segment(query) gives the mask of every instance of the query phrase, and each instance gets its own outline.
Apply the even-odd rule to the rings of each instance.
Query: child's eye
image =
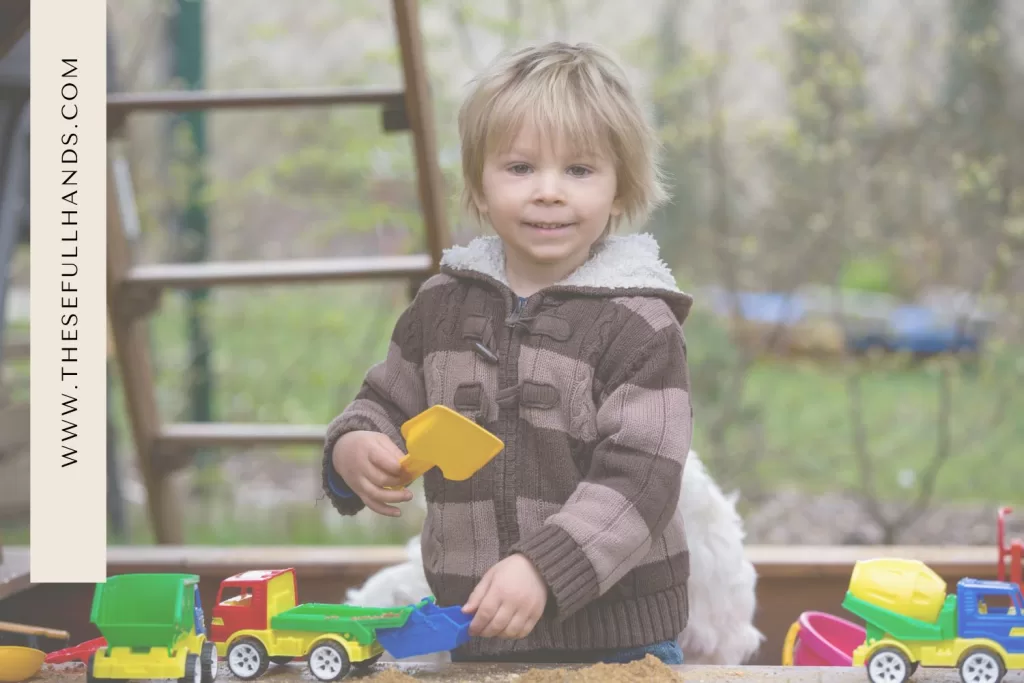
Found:
[[[575,177],[580,178],[585,177],[591,173],[590,169],[583,166],[575,165],[568,169],[569,173]]]
[[[527,173],[530,170],[528,165],[524,163],[518,163],[512,165],[508,167],[508,170],[515,174],[520,175]]]

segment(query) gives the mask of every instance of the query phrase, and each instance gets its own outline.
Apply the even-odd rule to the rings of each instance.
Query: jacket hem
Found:
[[[678,585],[666,590],[617,602],[607,602],[600,600],[590,604],[562,623],[542,618],[531,634],[521,640],[514,640],[474,637],[458,651],[468,657],[492,657],[498,655],[513,655],[517,658],[532,651],[564,650],[569,651],[613,650],[641,647],[668,640],[677,640],[688,623],[688,598],[686,585]]]

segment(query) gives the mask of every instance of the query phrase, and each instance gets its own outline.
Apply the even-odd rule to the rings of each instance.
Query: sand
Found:
[[[660,660],[652,655],[647,655],[644,659],[624,664],[607,664],[601,663],[580,669],[538,669],[532,670],[518,677],[517,683],[595,683],[599,682],[620,683],[679,683],[683,679]]]
[[[523,674],[512,674],[500,676],[501,680],[512,683],[681,683],[682,677],[674,672],[660,660],[648,654],[644,659],[625,664],[597,664],[584,668],[577,669],[555,668],[542,668],[532,669]],[[394,669],[387,669],[371,676],[368,680],[377,683],[415,683],[416,677]],[[495,680],[492,676],[487,680]]]
[[[367,679],[376,683],[415,683],[416,678],[395,669],[386,669],[386,670],[376,673]]]

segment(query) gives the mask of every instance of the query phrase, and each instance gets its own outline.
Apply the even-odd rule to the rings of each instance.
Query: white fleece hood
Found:
[[[668,266],[660,259],[658,242],[648,233],[637,234],[608,236],[594,247],[588,260],[564,279],[550,288],[556,290],[570,290],[599,295],[623,296],[634,295],[657,296],[666,299],[681,323],[688,314],[692,303],[692,297],[680,290]],[[441,263],[442,270],[456,276],[476,273],[508,287],[505,275],[503,242],[496,236],[477,237],[465,246],[456,246],[446,250]]]

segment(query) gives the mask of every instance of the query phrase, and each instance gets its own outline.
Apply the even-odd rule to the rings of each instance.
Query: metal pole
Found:
[[[205,188],[207,142],[205,112],[198,110],[176,114],[173,120],[174,131],[184,127],[192,144],[191,154],[188,159],[186,198],[185,206],[179,217],[179,242],[183,260],[194,262],[207,260],[209,256],[209,241],[207,212],[202,199]],[[212,418],[210,355],[210,341],[206,323],[205,310],[209,289],[196,289],[188,292],[188,332],[191,354],[188,388],[191,419],[197,422],[209,422]],[[204,59],[204,5],[202,0],[177,0],[177,13],[172,18],[173,74],[187,90],[201,90],[205,88]],[[206,458],[199,457],[200,464]]]
[[[108,360],[106,378],[107,384],[107,502],[108,520],[112,538],[123,543],[127,538],[127,522],[123,494],[123,474],[118,460],[117,445],[118,436],[112,408],[112,397],[114,392],[112,367]],[[114,43],[114,37],[108,12],[107,31],[107,93],[116,92],[119,88],[117,64],[117,53]],[[108,345],[108,359],[110,354]]]

